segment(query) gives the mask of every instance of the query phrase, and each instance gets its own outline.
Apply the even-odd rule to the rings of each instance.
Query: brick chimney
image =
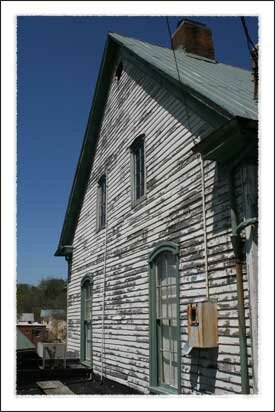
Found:
[[[176,32],[172,35],[172,39],[171,39],[174,49],[184,49],[186,52],[203,57],[213,60],[215,60],[215,52],[213,43],[212,38],[212,31],[205,25],[201,23],[191,20],[187,19],[183,19],[179,21]]]

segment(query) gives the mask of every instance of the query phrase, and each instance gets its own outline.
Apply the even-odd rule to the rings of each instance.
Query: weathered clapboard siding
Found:
[[[93,274],[93,304],[92,308],[93,324],[93,367],[96,373],[101,370],[101,340],[103,277],[105,231],[96,232],[97,182],[108,166],[108,233],[107,240],[103,371],[106,376],[147,393],[149,378],[149,292],[148,255],[160,240],[172,240],[180,245],[180,301],[182,346],[187,340],[187,304],[191,301],[199,301],[205,298],[204,247],[202,215],[201,176],[199,160],[190,150],[202,134],[213,129],[213,121],[208,123],[201,117],[201,112],[188,109],[154,79],[130,62],[125,61],[122,76],[118,84],[115,78],[111,85],[92,169],[78,222],[73,244],[73,258],[71,282],[68,287],[68,349],[80,351],[80,283],[83,276],[88,272]],[[237,295],[232,246],[230,240],[229,185],[225,174],[212,162],[205,162],[205,195],[210,298],[217,299],[218,307],[219,349],[215,365],[202,365],[200,373],[204,377],[215,375],[215,382],[204,390],[219,393],[241,393],[238,329]],[[131,208],[130,145],[137,136],[145,133],[146,161],[146,197],[141,205]],[[190,356],[182,357],[181,385],[183,394],[199,391],[194,368],[196,361]],[[245,308],[247,336],[250,336],[250,328],[247,279],[245,275]],[[251,377],[251,343],[248,337],[249,373]],[[239,194],[240,179],[237,175],[236,188]]]

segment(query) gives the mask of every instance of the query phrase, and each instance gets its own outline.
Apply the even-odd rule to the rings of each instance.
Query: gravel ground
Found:
[[[123,385],[105,378],[101,384],[99,377],[94,377],[92,381],[74,377],[76,378],[58,379],[67,386],[77,395],[94,395],[92,394],[99,395],[141,395],[141,393],[124,385]],[[21,384],[17,386],[17,395],[45,395],[41,389],[38,386],[35,381],[28,381]]]
[[[141,395],[141,393],[133,389],[126,386],[110,380],[105,378],[101,384],[99,377],[94,377],[92,381],[70,380],[62,380],[62,382],[70,388],[74,393],[79,394],[85,394],[118,395]]]

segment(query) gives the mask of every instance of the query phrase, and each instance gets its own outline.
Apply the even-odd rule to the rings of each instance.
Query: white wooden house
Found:
[[[68,350],[76,352],[82,362],[93,368],[93,372],[147,393],[255,393],[257,389],[257,102],[253,94],[253,77],[249,71],[216,62],[211,32],[206,26],[184,19],[172,37],[174,51],[114,33],[108,35],[83,144],[68,204],[63,227],[56,255],[67,258],[69,270],[68,282],[67,337]]]

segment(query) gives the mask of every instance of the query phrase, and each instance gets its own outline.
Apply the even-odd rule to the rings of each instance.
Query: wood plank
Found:
[[[70,395],[75,394],[69,388],[60,381],[56,380],[52,380],[54,381],[40,381],[36,382],[38,386],[42,389],[45,394],[50,395]]]

